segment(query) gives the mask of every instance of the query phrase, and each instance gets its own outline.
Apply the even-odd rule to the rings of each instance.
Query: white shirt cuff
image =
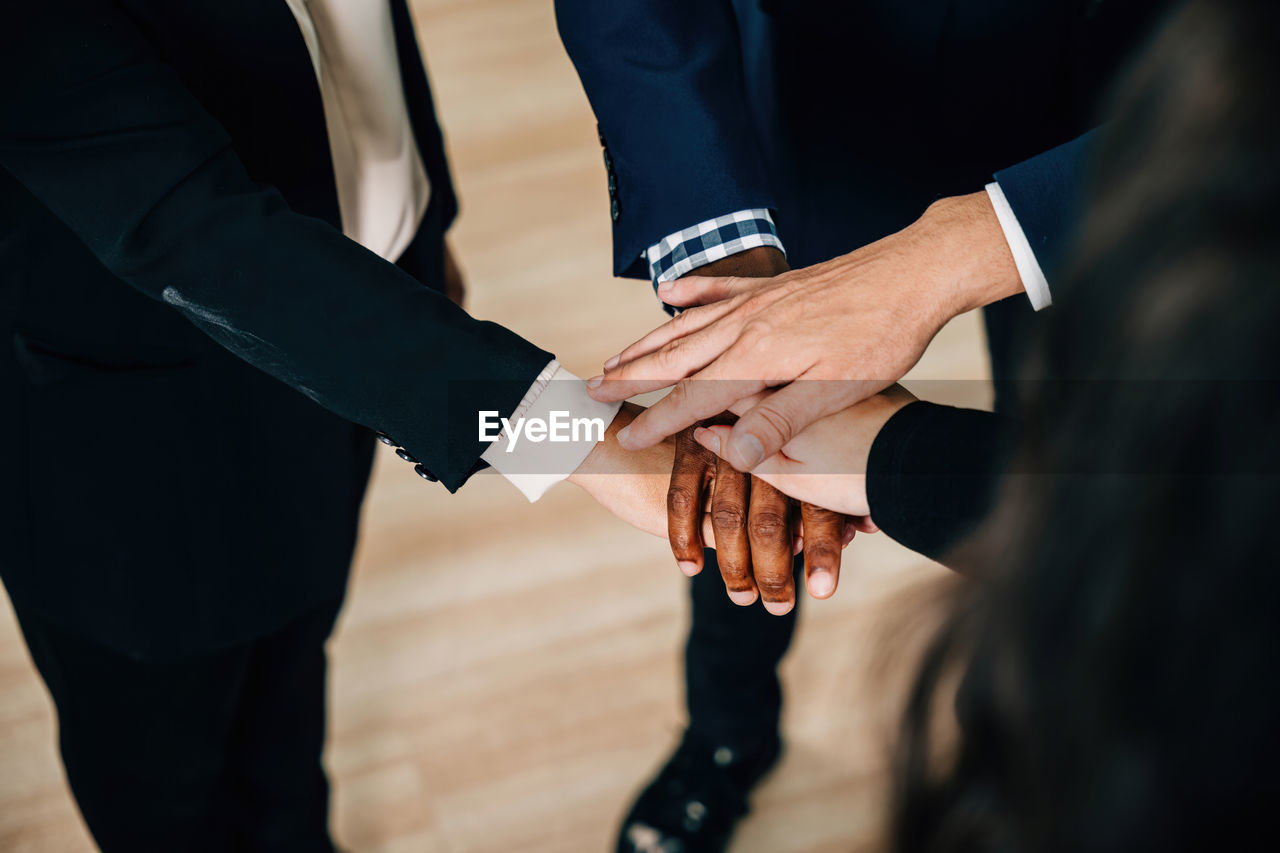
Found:
[[[487,427],[499,432],[481,458],[519,489],[530,502],[535,502],[551,488],[574,472],[604,435],[620,408],[622,403],[601,403],[589,397],[584,381],[552,360],[541,372],[511,416],[503,423],[496,412],[480,413],[480,427],[483,437]]]
[[[1051,305],[1052,298],[1048,283],[1040,264],[1009,202],[998,182],[991,182],[985,187],[1015,262],[1018,273],[1034,310],[1038,311]]]

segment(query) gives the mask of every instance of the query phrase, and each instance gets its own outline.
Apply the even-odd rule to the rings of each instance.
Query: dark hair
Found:
[[[982,578],[961,592],[925,658],[908,706],[896,771],[893,847],[898,851],[1026,853],[1241,850],[1237,839],[1271,837],[1280,783],[1280,229],[1280,5],[1275,0],[1199,0],[1182,5],[1126,78],[1099,146],[1079,247],[1030,362],[1035,375],[1068,382],[1044,384],[1020,454],[1020,474],[1010,477],[996,513],[951,563]],[[938,724],[954,706],[956,738],[937,738]]]

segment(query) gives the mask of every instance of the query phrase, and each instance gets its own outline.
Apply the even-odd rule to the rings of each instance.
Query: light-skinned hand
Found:
[[[666,303],[692,307],[608,361],[605,373],[588,383],[594,398],[615,401],[672,385],[672,391],[618,436],[624,447],[643,448],[766,391],[724,436],[723,457],[740,471],[753,471],[813,422],[844,409],[893,384],[915,364],[939,329],[952,317],[1022,290],[1015,263],[986,192],[936,201],[917,222],[902,231],[831,261],[768,279],[686,277],[659,291]]]
[[[816,421],[787,443],[780,452],[766,459],[754,469],[752,476],[768,483],[792,498],[822,506],[863,520],[863,529],[874,529],[873,512],[867,498],[866,475],[871,449],[877,435],[892,416],[917,398],[899,385],[893,386],[841,411]],[[694,439],[712,453],[719,454],[731,434],[729,426],[717,425],[695,430]]]

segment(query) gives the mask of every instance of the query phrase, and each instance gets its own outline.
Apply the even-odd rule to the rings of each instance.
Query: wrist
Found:
[[[568,479],[619,518],[635,527],[659,537],[667,536],[666,495],[675,457],[674,443],[669,439],[647,449],[633,452],[624,450],[617,442],[617,433],[635,419],[642,409],[629,403],[624,405],[606,431],[604,440],[598,443],[582,464]]]
[[[937,303],[946,306],[950,318],[1023,292],[1024,288],[1013,256],[989,196],[984,191],[961,196],[944,198],[932,203],[918,221],[908,228],[914,237],[924,242],[935,263],[935,272],[931,277]]]
[[[606,429],[603,440],[597,443],[580,465],[567,479],[584,488],[590,475],[604,473],[616,473],[616,470],[611,471],[608,462],[614,452],[623,452],[617,440],[617,433],[633,421],[642,409],[638,405],[629,402],[623,404],[615,417]]]
[[[770,247],[756,247],[735,254],[714,262],[696,268],[689,272],[688,276],[715,277],[766,278],[777,276],[790,270],[785,254],[776,248]]]

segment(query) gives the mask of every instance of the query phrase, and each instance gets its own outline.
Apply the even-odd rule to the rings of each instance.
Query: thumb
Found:
[[[762,280],[730,277],[703,277],[694,275],[659,284],[657,294],[664,303],[677,307],[699,306],[723,300],[749,289],[760,286]]]
[[[791,459],[784,454],[779,453],[768,458],[755,468],[752,475],[785,492],[781,484],[786,484],[792,476],[808,474],[808,467],[802,462]],[[731,425],[719,424],[695,429],[693,436],[696,442],[716,455],[721,456],[721,452],[727,445],[732,429]]]
[[[751,472],[764,461],[777,454],[798,434],[812,423],[847,406],[849,401],[842,399],[841,388],[845,383],[799,380],[785,386],[770,395],[742,415],[733,427],[727,442],[722,442],[723,458],[740,471]]]

